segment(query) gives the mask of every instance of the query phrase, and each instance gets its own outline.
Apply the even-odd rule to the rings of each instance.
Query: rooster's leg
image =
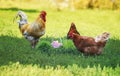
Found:
[[[35,48],[36,44],[38,43],[39,39],[34,39],[36,40],[32,40],[31,43],[32,48]]]
[[[32,48],[35,48],[35,40],[32,40],[31,43]]]

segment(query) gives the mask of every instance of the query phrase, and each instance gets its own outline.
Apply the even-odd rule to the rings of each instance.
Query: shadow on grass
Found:
[[[32,9],[22,9],[14,7],[10,8],[0,8],[0,10],[6,10],[10,11],[8,10],[15,11],[22,10],[23,11],[32,13],[33,12],[40,12],[38,10]]]
[[[120,49],[119,44],[120,46],[120,42],[119,40],[115,40],[111,39],[107,44],[102,55],[98,56],[87,56],[87,57],[82,54],[76,50],[77,49],[73,46],[72,41],[68,40],[64,39],[66,38],[62,38],[63,40],[63,47],[61,47],[57,49],[52,48],[51,43],[52,38],[49,37],[43,38],[41,40],[37,45],[35,49],[32,49],[30,46],[28,41],[23,38],[12,37],[8,36],[0,36],[0,66],[4,65],[8,65],[10,63],[20,62],[20,64],[28,65],[29,64],[35,64],[39,65],[43,67],[47,66],[51,66],[56,67],[58,65],[65,66],[76,64],[83,67],[91,66],[91,67],[95,65],[96,66],[101,65],[101,67],[107,66],[108,67],[116,67],[116,65],[120,63],[120,58],[119,60],[120,54]]]

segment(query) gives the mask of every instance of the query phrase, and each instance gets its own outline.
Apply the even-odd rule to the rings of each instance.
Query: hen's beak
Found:
[[[67,35],[67,39],[70,39],[70,35]]]

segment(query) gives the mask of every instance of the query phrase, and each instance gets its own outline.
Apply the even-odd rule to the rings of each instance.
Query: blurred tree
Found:
[[[118,9],[118,4],[117,6],[116,0],[111,0],[112,2],[112,7],[113,11],[114,9]]]
[[[16,7],[25,8],[23,7],[28,8],[28,7],[30,8],[34,8],[35,5],[37,7],[42,5],[38,4],[40,3],[43,5],[41,6],[48,7],[49,7],[49,5],[51,5],[54,6],[51,8],[55,8],[59,11],[63,9],[68,8],[73,11],[76,9],[85,9],[89,8],[94,9],[94,8],[105,9],[112,9],[117,10],[115,9],[120,9],[120,0],[5,0],[0,0],[0,3],[1,7]],[[29,5],[31,4],[31,6],[27,6]],[[49,1],[51,2],[49,3],[48,1]],[[50,4],[48,5],[46,4]]]
[[[56,7],[58,11],[62,10],[64,8],[69,7],[69,0],[51,0],[49,1],[53,4],[52,5]]]
[[[57,8],[58,12],[59,11],[65,8],[68,8],[72,11],[76,10],[75,9],[75,2],[80,0],[49,0],[52,5]]]
[[[94,8],[99,8],[100,7],[99,4],[99,0],[95,0],[94,3]]]
[[[89,0],[88,5],[87,7],[91,9],[93,9],[93,0]]]

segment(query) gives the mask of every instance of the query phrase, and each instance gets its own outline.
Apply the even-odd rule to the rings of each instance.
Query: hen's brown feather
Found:
[[[102,36],[101,35],[101,39],[100,38],[98,42],[97,43],[93,37],[83,36],[79,35],[79,33],[72,31],[74,30],[78,31],[75,29],[73,29],[71,28],[68,33],[67,36],[71,39],[72,39],[75,46],[78,50],[79,51],[85,54],[87,54],[96,55],[94,54],[98,55],[102,53],[104,46],[105,48],[106,41],[103,41],[103,39],[101,43]],[[106,36],[107,40],[108,38],[107,37],[109,36]],[[104,34],[103,36],[105,36]],[[105,38],[104,40],[106,40]]]

